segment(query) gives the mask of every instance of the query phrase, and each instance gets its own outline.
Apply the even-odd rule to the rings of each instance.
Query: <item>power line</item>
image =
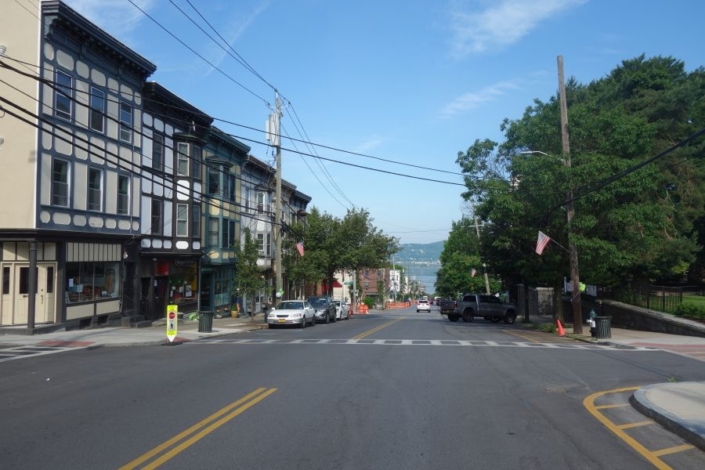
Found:
[[[132,0],[126,0],[163,30],[192,52],[228,79],[249,93],[262,101],[269,106],[267,100],[256,94],[256,93],[249,89],[219,68],[204,57],[194,49],[183,41],[140,7]]]
[[[375,160],[407,167],[464,177],[463,173],[412,164],[408,163],[379,157],[371,155],[347,150],[288,136],[286,138],[291,141],[312,145],[316,147],[346,154]],[[214,120],[220,122],[244,129],[253,131],[262,134],[266,133],[264,130],[239,123],[219,117],[214,117],[203,113],[203,116]],[[4,58],[23,64],[42,69],[52,71],[51,67],[43,67],[5,55]],[[166,103],[159,103],[164,106],[179,110],[184,110],[184,108],[174,105]],[[269,147],[269,143],[253,140],[252,142],[261,144]],[[238,138],[233,133],[228,135]],[[292,108],[296,116],[296,113],[292,103]],[[145,96],[144,100],[151,100]],[[286,101],[291,104],[288,100]]]

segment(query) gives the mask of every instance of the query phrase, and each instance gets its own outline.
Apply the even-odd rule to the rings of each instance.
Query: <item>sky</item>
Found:
[[[603,77],[624,61],[639,56],[671,56],[684,62],[688,71],[703,66],[705,1],[694,0],[353,0],[64,0],[69,5],[158,67],[151,79],[216,119],[213,124],[250,146],[254,156],[275,166],[274,154],[264,135],[265,123],[275,104],[275,89],[282,98],[282,177],[312,198],[311,206],[342,219],[351,207],[368,210],[377,228],[405,243],[428,243],[447,239],[452,223],[468,212],[462,198],[463,178],[455,159],[478,139],[504,140],[499,126],[505,118],[517,120],[535,99],[546,101],[557,91],[557,56],[563,56],[565,75],[585,84]]]

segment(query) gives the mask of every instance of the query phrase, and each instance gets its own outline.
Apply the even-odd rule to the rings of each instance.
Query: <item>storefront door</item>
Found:
[[[54,321],[55,305],[55,265],[46,263],[37,263],[37,290],[35,298],[35,323],[45,323]],[[14,264],[13,312],[11,325],[28,324],[29,286],[29,271],[30,269],[28,264]]]

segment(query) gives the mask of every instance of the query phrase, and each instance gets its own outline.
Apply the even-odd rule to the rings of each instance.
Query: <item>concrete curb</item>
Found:
[[[684,421],[674,414],[662,408],[650,401],[646,395],[649,389],[670,385],[672,384],[653,384],[641,388],[632,394],[629,400],[632,406],[641,413],[659,423],[665,428],[681,437],[701,450],[705,451],[705,430]]]

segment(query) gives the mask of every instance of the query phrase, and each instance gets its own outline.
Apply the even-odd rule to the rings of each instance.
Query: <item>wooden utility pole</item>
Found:
[[[276,190],[275,213],[275,222],[273,232],[275,235],[275,260],[276,282],[276,289],[274,303],[278,301],[276,297],[283,289],[282,256],[282,240],[283,232],[281,220],[282,204],[282,191],[281,187],[282,181],[281,148],[281,135],[280,131],[281,127],[280,123],[281,113],[281,104],[279,96],[277,91],[276,96],[276,142],[275,146],[276,150]]]
[[[582,334],[582,320],[581,303],[577,249],[573,240],[571,224],[575,214],[573,199],[572,181],[567,193],[567,215],[569,256],[570,264],[572,290],[571,297],[573,328],[574,334]],[[568,129],[568,114],[565,87],[564,79],[563,58],[560,54],[557,58],[558,72],[561,127],[562,147],[564,164],[567,168],[571,167],[569,138]]]

